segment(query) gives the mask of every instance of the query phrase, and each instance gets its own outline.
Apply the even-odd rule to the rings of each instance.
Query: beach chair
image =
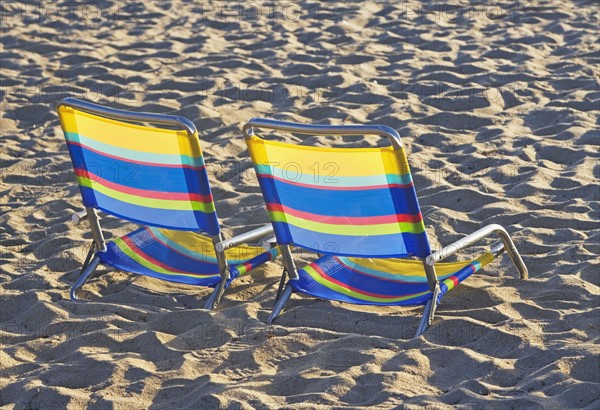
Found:
[[[178,283],[215,288],[205,305],[208,310],[217,305],[224,291],[235,278],[276,257],[279,252],[277,248],[266,251],[261,247],[244,245],[273,233],[271,226],[265,226],[229,240],[235,246],[226,252],[216,250],[215,246],[224,239],[220,228],[196,128],[190,120],[179,116],[132,112],[114,109],[71,98],[67,98],[58,104],[57,109],[85,209],[72,217],[76,222],[85,218],[89,220],[93,241],[80,275],[70,292],[71,300],[77,300],[81,288],[92,276],[100,263],[125,271]],[[140,225],[139,229],[108,242],[104,239],[97,210]]]
[[[278,316],[292,293],[296,292],[321,298],[358,304],[389,306],[404,305],[425,305],[423,317],[417,328],[417,337],[431,324],[438,304],[446,293],[506,250],[523,279],[528,277],[527,269],[506,230],[497,224],[489,225],[432,254],[406,157],[399,134],[392,128],[381,125],[353,126],[308,125],[254,118],[242,128],[280,250],[285,270],[272,313],[268,319],[269,324]],[[375,135],[389,139],[391,146],[379,148],[330,148],[303,146],[264,139],[256,133],[258,129],[315,135]],[[441,261],[495,232],[502,240],[477,258],[462,262],[445,263]],[[290,246],[312,250],[323,256],[298,271],[295,265]]]

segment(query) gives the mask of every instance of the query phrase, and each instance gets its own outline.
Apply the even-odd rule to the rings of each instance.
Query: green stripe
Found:
[[[450,279],[446,279],[442,282],[447,286],[448,291],[452,290],[454,287],[455,286],[454,281],[453,281]]]
[[[417,234],[425,231],[424,223],[421,221],[417,223],[401,222],[381,224],[363,225],[351,225],[331,224],[313,221],[296,217],[286,213],[278,211],[270,211],[269,214],[271,220],[275,222],[282,222],[294,225],[300,228],[317,232],[331,234],[350,236],[371,236],[392,234],[405,233],[412,233]]]
[[[96,181],[92,181],[88,178],[78,176],[77,178],[79,185],[90,188],[108,196],[127,203],[144,207],[169,210],[198,211],[206,213],[211,213],[215,212],[214,202],[205,203],[189,200],[184,201],[169,199],[166,200],[153,198],[148,198],[121,192],[104,186],[100,183]]]

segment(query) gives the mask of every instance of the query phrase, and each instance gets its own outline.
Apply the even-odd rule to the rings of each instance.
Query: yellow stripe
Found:
[[[352,225],[332,224],[317,222],[301,218],[282,212],[269,212],[271,220],[285,222],[307,230],[330,234],[353,236],[369,236],[404,233],[421,233],[425,230],[423,221],[415,223],[401,222],[380,224],[364,225]]]
[[[476,259],[481,265],[481,269],[482,268],[493,261],[494,260],[494,256],[491,252],[487,251],[485,253],[480,256]]]
[[[246,140],[251,157],[255,164],[275,166],[284,169],[290,173],[300,172],[307,175],[313,174],[316,178],[334,180],[336,176],[373,176],[389,174],[403,175],[409,172],[404,149],[396,150],[390,147],[376,148],[334,148],[302,146],[274,141],[265,141],[255,135]]]
[[[412,299],[430,293],[427,291],[411,295],[392,298],[379,298],[358,293],[344,287],[328,281],[324,278],[310,266],[302,268],[317,282],[322,285],[339,293],[358,299],[382,303],[392,303]]]
[[[352,262],[365,268],[399,275],[400,276],[405,275],[426,277],[422,261],[402,259],[395,258],[383,259],[349,258]],[[473,261],[467,261],[465,262],[445,262],[436,263],[435,266],[437,276],[441,277],[453,274],[472,262]]]
[[[76,110],[69,107],[60,107],[59,114],[64,131],[80,134],[90,139],[125,149],[151,153],[184,155],[198,157],[202,155],[197,135],[188,136],[186,132],[138,125],[105,118]]]
[[[170,230],[164,229],[159,229],[160,233],[177,244],[193,252],[198,253],[207,254],[208,256],[215,257],[214,247],[210,238],[191,232]],[[233,264],[242,263],[265,252],[263,248],[243,244],[233,248],[227,249],[225,253],[227,261]]]
[[[61,106],[58,110],[59,117],[62,129],[66,132],[76,132],[77,127],[74,114],[73,109],[67,107]]]
[[[79,185],[91,188],[103,194],[121,201],[140,206],[151,208],[170,210],[199,211],[206,213],[210,213],[215,211],[214,203],[203,203],[196,201],[191,201],[167,200],[152,198],[148,198],[129,194],[114,190],[103,185],[88,178],[78,176],[77,179]]]
[[[135,261],[141,265],[158,273],[170,275],[179,275],[193,277],[204,278],[214,276],[219,276],[219,274],[210,274],[204,275],[170,271],[165,269],[150,262],[139,255],[124,242],[121,238],[118,238],[113,241],[119,248],[122,252]]]
[[[405,151],[402,147],[400,150],[394,151],[394,158],[385,160],[384,158],[383,165],[386,174],[405,175],[410,175],[410,169]]]

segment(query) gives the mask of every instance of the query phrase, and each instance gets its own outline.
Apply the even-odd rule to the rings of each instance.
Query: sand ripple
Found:
[[[355,406],[421,408],[598,408],[600,391],[598,352],[599,332],[599,115],[597,12],[595,1],[498,2],[492,4],[383,1],[240,3],[220,2],[1,2],[0,83],[2,142],[0,308],[0,405],[9,408],[251,408]],[[90,236],[85,226],[70,226],[70,215],[81,204],[53,106],[69,95],[118,107],[185,115],[198,125],[221,218],[232,234],[268,221],[240,132],[241,124],[255,116],[332,124],[378,122],[398,129],[408,150],[429,233],[438,248],[490,222],[503,223],[513,235],[529,267],[531,280],[521,283],[506,256],[445,296],[434,325],[421,339],[411,340],[420,309],[367,308],[295,297],[275,327],[265,326],[281,267],[273,264],[234,284],[217,313],[200,310],[207,292],[112,271],[88,285],[86,305],[68,302],[68,287],[76,279]],[[380,143],[372,138],[307,138],[303,143],[319,145],[373,146]],[[133,226],[107,217],[104,230],[108,239],[126,233]]]

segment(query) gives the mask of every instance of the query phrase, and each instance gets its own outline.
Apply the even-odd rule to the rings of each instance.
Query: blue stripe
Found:
[[[121,251],[112,241],[107,244],[107,251],[98,253],[99,256],[103,263],[114,267],[121,270],[147,276],[178,283],[201,286],[215,287],[220,281],[220,274],[206,278],[196,278],[183,275],[172,274],[172,275],[162,274],[149,269],[139,264]]]
[[[205,260],[192,258],[181,254],[165,246],[160,242],[154,239],[147,230],[143,229],[133,233],[128,236],[131,241],[144,253],[157,260],[169,266],[163,269],[168,269],[173,268],[174,271],[182,271],[187,273],[206,274],[219,274],[219,269],[217,263],[211,263]]]
[[[118,147],[98,141],[76,133],[64,132],[67,142],[72,141],[81,143],[95,150],[107,153],[124,158],[139,161],[160,164],[178,165],[183,164],[191,166],[200,167],[204,165],[203,157],[194,157],[186,155],[153,153],[134,150]]]
[[[144,207],[127,203],[105,195],[89,188],[80,186],[80,190],[86,206],[93,206],[115,216],[146,225],[171,229],[186,230],[202,230],[211,235],[217,235],[220,231],[216,213],[207,213],[195,211],[167,210],[163,209]],[[90,198],[94,198],[94,202],[88,202]]]
[[[293,280],[289,281],[290,284],[295,291],[299,292],[320,298],[345,302],[354,304],[365,305],[390,306],[407,306],[424,305],[431,298],[432,294],[428,293],[420,297],[404,301],[386,303],[376,302],[355,298],[352,297],[344,293],[339,293],[322,285],[314,280],[302,269],[299,272],[299,280]],[[428,289],[426,284],[421,292]],[[401,294],[397,296],[403,296]]]
[[[401,188],[388,188],[357,190],[322,190],[294,185],[270,178],[259,178],[266,202],[273,202],[288,206],[297,210],[320,215],[335,216],[360,217],[392,215],[399,214],[409,214],[414,215],[420,212],[413,187]]]
[[[74,167],[85,169],[103,179],[131,188],[167,192],[185,193],[189,192],[208,196],[211,192],[207,174],[205,169],[198,170],[187,168],[178,168],[154,166],[139,164],[133,161],[129,162],[107,157],[89,150],[77,145],[68,144],[69,150]]]
[[[282,222],[272,222],[279,244],[292,244],[321,253],[360,257],[379,257],[384,258],[413,256],[424,257],[430,253],[428,242],[425,232],[417,234],[409,233],[404,233],[384,235],[362,236],[351,236],[322,233],[307,230],[300,227]]]
[[[373,293],[384,296],[396,297],[428,291],[428,284],[426,279],[420,283],[408,284],[384,280],[379,280],[376,278],[363,276],[339,263],[333,256],[325,256],[315,262],[324,272],[327,276],[352,287],[368,293]],[[305,275],[310,275],[306,271]],[[337,292],[330,290],[330,292]]]
[[[206,262],[216,264],[217,260],[214,250],[214,246],[210,240],[203,244],[203,246],[207,252],[211,254],[205,254],[185,247],[162,234],[162,232],[157,228],[149,227],[148,229],[161,241],[175,250],[187,255],[193,259],[197,259]],[[241,259],[234,259],[228,258],[226,262],[230,265],[237,265],[246,262],[249,258]]]

